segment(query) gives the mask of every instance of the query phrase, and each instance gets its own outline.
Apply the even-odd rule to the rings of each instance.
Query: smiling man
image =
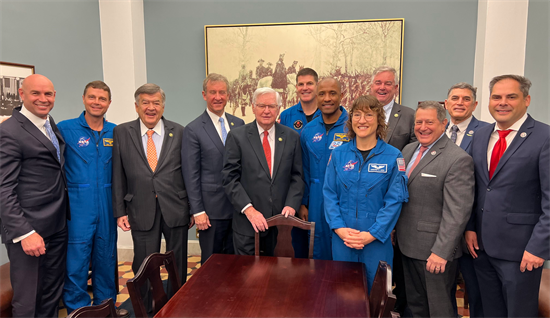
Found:
[[[471,212],[474,189],[473,162],[471,157],[463,150],[449,140],[445,133],[446,119],[445,109],[435,101],[428,101],[420,104],[415,115],[415,133],[418,141],[406,146],[403,150],[408,178],[409,202],[404,203],[396,228],[397,238],[401,249],[408,306],[414,317],[452,317],[454,313],[451,289],[454,285],[458,263],[457,259],[462,255],[460,241]]]
[[[296,88],[298,97],[300,101],[295,105],[283,111],[280,116],[280,124],[284,125],[293,129],[297,132],[300,133],[305,126],[320,114],[320,111],[317,107],[317,89],[318,75],[312,68],[304,68],[297,73],[296,80]]]
[[[92,276],[93,298],[96,305],[109,298],[116,299],[117,288],[113,274],[116,266],[116,244],[117,238],[116,221],[113,215],[111,200],[111,182],[113,138],[114,124],[105,121],[104,116],[111,103],[111,90],[103,81],[94,81],[86,84],[82,98],[85,109],[78,118],[60,122],[58,126],[68,146],[65,150],[65,169],[67,178],[72,218],[68,223],[69,239],[67,254],[67,272],[63,296],[63,301],[69,313],[78,308],[91,305],[91,298],[87,291],[88,272],[90,260],[92,264]],[[117,313],[121,316],[129,315],[127,310],[119,309]]]
[[[54,106],[56,93],[53,83],[43,75],[35,74],[25,78],[19,91],[24,107],[15,108],[12,116],[0,125],[0,220],[2,241],[6,246],[8,257],[10,261],[10,279],[13,290],[12,309],[13,317],[56,317],[65,279],[67,240],[66,221],[70,214],[67,185],[63,169],[65,164],[64,155],[65,143],[53,119],[49,114]]]
[[[446,129],[446,135],[450,138],[452,142],[459,146],[467,152],[469,152],[474,134],[478,129],[489,124],[477,119],[472,115],[478,103],[476,100],[477,89],[468,83],[461,82],[454,85],[449,89],[447,98],[445,101],[445,107],[449,113],[451,120]],[[473,263],[473,259],[466,248],[464,243],[462,243],[463,255],[459,260],[459,269],[465,282],[468,294],[469,312],[471,317],[484,317],[478,282]],[[452,294],[456,293],[456,286],[452,286]]]
[[[234,207],[233,218],[233,239],[236,255],[254,255],[255,249],[254,232],[260,233],[260,245],[261,255],[272,256],[276,245],[277,231],[276,227],[268,229],[266,219],[277,214],[294,215],[299,207],[303,194],[302,161],[299,135],[291,129],[276,122],[282,102],[280,95],[270,87],[256,89],[253,96],[253,111],[256,119],[251,123],[231,130],[227,136],[222,174],[225,191]]]
[[[306,185],[301,207],[298,214],[301,219],[315,222],[315,237],[313,258],[318,259],[332,260],[331,231],[325,216],[323,189],[326,169],[332,150],[349,141],[345,129],[348,113],[340,104],[342,96],[340,83],[335,78],[324,78],[317,85],[317,106],[322,115],[318,117],[306,126],[302,132],[301,137],[304,177]]]
[[[124,231],[131,231],[134,247],[134,256],[132,268],[135,275],[146,257],[160,250],[162,234],[166,240],[166,250],[174,252],[181,281],[185,282],[187,275],[187,233],[190,222],[188,201],[181,168],[181,150],[183,131],[183,126],[165,119],[163,115],[165,104],[165,93],[157,84],[144,84],[135,91],[135,108],[140,118],[114,127],[113,168],[113,209],[119,227]]]
[[[397,71],[393,68],[388,66],[380,66],[372,73],[372,81],[370,89],[370,94],[376,97],[384,107],[384,111],[386,116],[386,122],[388,125],[387,134],[384,141],[400,150],[410,143],[416,141],[414,130],[414,110],[408,107],[399,104],[395,102],[395,98],[398,92],[399,87],[397,75]]]
[[[229,98],[228,81],[223,75],[212,73],[204,79],[202,95],[206,103],[206,110],[185,128],[181,153],[183,173],[191,209],[199,234],[199,241],[201,249],[201,265],[214,253],[234,254],[232,223],[233,208],[224,191],[222,179],[223,158],[227,134],[233,129],[244,125],[244,121],[225,112],[225,107]]]
[[[479,129],[473,141],[471,152],[475,166],[476,195],[472,216],[465,235],[469,251],[474,258],[474,265],[479,283],[484,314],[489,317],[533,317],[538,315],[538,299],[543,263],[550,258],[550,160],[550,127],[532,118],[527,112],[531,99],[529,92],[531,83],[527,78],[517,75],[502,75],[491,79],[490,87],[489,111],[497,123]]]

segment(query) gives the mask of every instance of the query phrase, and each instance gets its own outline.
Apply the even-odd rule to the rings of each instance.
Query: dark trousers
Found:
[[[160,207],[157,201],[154,223],[152,227],[149,231],[140,231],[132,230],[131,232],[134,245],[134,256],[132,266],[133,274],[137,273],[145,258],[154,253],[160,252],[161,240],[162,234],[166,241],[166,251],[173,251],[176,259],[176,264],[181,283],[182,284],[186,282],[187,274],[187,259],[188,225],[171,228],[167,225],[164,220],[161,213]],[[152,311],[150,295],[146,292],[149,288],[143,288],[142,293],[148,312]],[[170,283],[168,285],[169,297],[173,296],[172,295]]]
[[[62,295],[66,270],[67,237],[68,239],[67,228],[53,235],[43,239],[45,244],[46,253],[38,257],[26,255],[22,248],[21,243],[7,243],[6,246],[8,255],[10,262],[10,278],[13,290],[12,309],[13,317],[58,317],[58,305]]]
[[[308,258],[309,248],[309,231],[294,227],[293,227],[291,231],[292,241],[292,245],[295,252],[295,258]]]
[[[403,318],[407,305],[407,299],[406,295],[404,273],[402,259],[402,254],[399,247],[397,240],[394,246],[394,253],[392,273],[392,279],[395,286],[393,292],[397,299],[396,300],[395,309]]]
[[[468,293],[469,311],[470,317],[475,318],[480,317],[484,317],[480,288],[474,266],[474,260],[470,254],[464,253],[462,257],[459,258],[459,269],[462,274],[465,284],[467,295]]]
[[[474,265],[479,283],[484,313],[486,317],[538,317],[538,301],[541,277],[543,267],[530,271],[520,272],[520,262],[507,261],[491,257],[481,250],[477,252],[478,258],[474,259]]]
[[[434,274],[427,271],[426,266],[427,261],[414,259],[408,257],[405,255],[402,256],[404,270],[405,284],[407,295],[407,300],[408,306],[414,317],[454,317],[455,313],[452,304],[457,299],[451,299],[450,291],[452,286],[456,286],[456,273],[458,265],[458,261],[447,262],[444,273]]]
[[[214,220],[210,219],[211,226],[208,229],[199,231],[199,242],[201,249],[201,265],[213,254],[234,254],[233,234],[232,227],[232,219],[224,220]]]
[[[243,235],[233,231],[233,240],[234,244],[235,254],[240,255],[255,255],[255,237]],[[270,227],[266,232],[266,234],[260,232],[260,255],[265,256],[273,256],[275,248],[277,241],[277,236],[278,232],[276,227]]]

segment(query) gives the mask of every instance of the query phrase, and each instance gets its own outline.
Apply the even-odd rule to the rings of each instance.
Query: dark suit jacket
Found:
[[[472,118],[467,128],[465,134],[461,142],[460,147],[468,153],[470,153],[471,144],[474,134],[478,129],[483,127],[489,125],[489,123],[483,121],[477,120],[472,114]],[[450,124],[451,126],[451,124],[450,120],[446,127],[447,130]]]
[[[414,121],[415,111],[408,107],[395,103],[394,103],[388,123],[387,135],[384,141],[402,151],[406,145],[417,140],[414,131]]]
[[[550,258],[550,137],[550,127],[529,117],[523,124],[501,158],[492,178],[489,180],[487,157],[487,150],[490,136],[494,129],[494,124],[482,128],[477,131],[472,142],[472,156],[475,162],[476,192],[473,214],[467,229],[478,233],[478,242],[489,256],[500,259],[519,262],[522,258],[525,250],[546,260]]]
[[[66,219],[70,217],[66,179],[63,171],[65,143],[52,117],[49,121],[59,142],[61,158],[61,162],[58,160],[56,150],[51,141],[29,120],[19,112],[21,108],[15,108],[12,117],[0,124],[0,217],[2,228],[1,234],[3,243],[6,243],[33,230],[45,238],[65,229]]]
[[[226,149],[224,158],[223,179],[224,188],[234,208],[233,223],[233,230],[241,235],[254,236],[254,230],[247,218],[241,211],[249,202],[267,218],[280,213],[285,206],[289,206],[298,211],[304,191],[301,150],[298,132],[275,122],[275,149],[274,154],[273,177],[270,174],[257,127],[256,121],[244,126],[231,130],[226,141]]]
[[[224,190],[222,181],[223,157],[225,151],[225,147],[206,109],[202,114],[193,121],[185,128],[182,143],[181,155],[182,161],[182,170],[186,186],[192,215],[205,210],[210,219],[231,219],[233,215],[233,208]],[[226,117],[229,125],[230,130],[244,125],[244,120],[226,113]]]
[[[113,149],[113,209],[115,218],[127,215],[132,230],[145,231],[149,230],[153,225],[156,208],[156,195],[158,199],[163,218],[169,227],[183,226],[189,224],[189,210],[186,192],[181,170],[181,146],[184,127],[163,118],[165,132],[162,147],[155,172],[152,171],[148,163],[143,147],[140,128],[140,119],[119,125],[114,128],[113,135],[114,144]]]
[[[461,238],[471,213],[474,189],[473,160],[464,150],[452,143],[445,134],[428,151],[410,175],[408,183],[409,197],[409,202],[403,204],[402,211],[396,229],[399,245],[403,254],[410,258],[421,260],[426,260],[432,252],[449,261],[462,256],[462,250],[458,248]],[[403,155],[407,165],[408,165],[419,143],[415,142],[403,148]]]

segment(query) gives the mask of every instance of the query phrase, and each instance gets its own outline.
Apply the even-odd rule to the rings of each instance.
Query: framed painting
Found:
[[[10,117],[14,108],[23,105],[18,92],[18,91],[22,84],[24,78],[35,73],[35,67],[31,65],[20,64],[4,62],[0,62],[0,94],[1,98],[0,111],[0,122],[1,122]]]
[[[370,88],[372,71],[383,64],[397,69],[400,90],[396,99],[401,100],[401,84],[403,60],[404,26],[404,19],[380,19],[370,20],[257,24],[221,25],[205,25],[205,47],[206,73],[218,73],[227,77],[230,83],[230,96],[226,110],[248,122],[253,120],[251,109],[252,94],[256,88],[269,86],[278,91],[283,97],[283,109],[298,103],[296,93],[296,74],[301,68],[309,67],[313,69],[322,77],[335,77],[341,82],[343,96],[341,104],[348,109],[357,97],[367,94]]]

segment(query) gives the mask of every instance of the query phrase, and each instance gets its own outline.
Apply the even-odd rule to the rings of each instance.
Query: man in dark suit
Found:
[[[469,152],[472,139],[476,130],[489,124],[478,120],[472,114],[478,103],[476,100],[477,89],[468,83],[461,82],[454,85],[449,89],[447,98],[445,101],[445,107],[449,113],[451,119],[446,129],[446,135],[454,143],[459,146],[467,152]],[[464,240],[461,242],[463,254],[459,259],[459,269],[465,282],[466,290],[468,294],[469,312],[471,317],[483,317],[483,309],[481,301],[481,294],[473,263],[473,259],[466,247]],[[451,292],[452,296],[456,294],[456,286],[453,285]],[[452,304],[456,307],[456,301]]]
[[[402,151],[405,146],[417,140],[414,131],[414,117],[415,113],[413,109],[399,104],[395,102],[395,96],[397,95],[399,87],[397,73],[394,68],[387,66],[381,66],[373,71],[370,90],[370,94],[376,97],[384,107],[386,123],[388,125],[387,134],[384,141]],[[404,284],[404,278],[403,267],[401,259],[402,254],[397,241],[393,240],[394,245],[393,278],[396,286],[394,292],[397,298],[395,309],[402,316],[404,315],[407,302]]]
[[[24,106],[14,110],[12,117],[0,124],[0,220],[2,241],[6,246],[10,264],[10,277],[13,290],[12,308],[14,317],[57,317],[59,301],[62,295],[66,265],[67,236],[66,221],[70,216],[66,180],[63,172],[65,143],[49,113],[54,106],[56,92],[51,81],[44,76],[36,74],[27,77],[19,91]]]
[[[205,112],[189,124],[184,131],[181,154],[183,176],[187,189],[192,214],[199,233],[199,241],[201,249],[201,261],[202,265],[214,253],[234,254],[232,224],[233,208],[223,188],[222,179],[223,157],[225,150],[225,142],[229,131],[245,124],[243,120],[229,114],[224,111],[229,95],[228,89],[229,85],[228,80],[222,75],[211,73],[204,79],[202,95],[207,104]]]
[[[226,143],[226,150],[224,158],[223,179],[224,188],[234,208],[233,221],[233,240],[236,254],[243,255],[254,255],[255,246],[254,241],[254,232],[262,232],[261,237],[260,248],[264,255],[272,255],[275,248],[277,229],[268,229],[266,219],[277,214],[294,215],[300,206],[304,190],[304,183],[302,177],[302,161],[299,135],[292,129],[275,122],[282,104],[281,96],[272,89],[267,87],[257,89],[253,96],[253,110],[256,120],[251,123],[233,130],[229,133]]]
[[[461,257],[460,241],[471,212],[474,189],[473,162],[471,157],[463,150],[451,142],[445,134],[446,119],[445,109],[433,100],[419,104],[415,117],[415,133],[418,141],[406,146],[403,151],[403,156],[407,165],[406,171],[408,176],[409,203],[404,203],[396,228],[396,232],[402,253],[408,306],[414,317],[450,317],[454,315],[451,293],[451,288],[455,283],[456,274],[458,263],[457,258]]]
[[[481,291],[484,314],[489,317],[534,317],[538,315],[538,305],[539,289],[544,260],[550,259],[550,127],[535,120],[527,114],[527,108],[530,104],[529,90],[531,83],[527,78],[517,75],[502,75],[491,79],[490,87],[489,111],[497,123],[482,128],[477,131],[472,142],[471,154],[475,164],[476,192],[474,208],[465,236],[471,255],[475,258],[474,263]]]
[[[144,84],[135,91],[135,107],[139,116],[137,120],[122,124],[114,128],[113,137],[114,141],[113,154],[113,211],[119,227],[125,231],[131,230],[134,247],[134,255],[132,270],[136,273],[146,257],[153,253],[160,251],[161,235],[166,239],[166,250],[174,252],[181,281],[185,282],[187,274],[187,240],[188,226],[190,222],[187,196],[181,170],[181,148],[184,127],[162,117],[165,105],[165,95],[163,90],[155,84]]]

